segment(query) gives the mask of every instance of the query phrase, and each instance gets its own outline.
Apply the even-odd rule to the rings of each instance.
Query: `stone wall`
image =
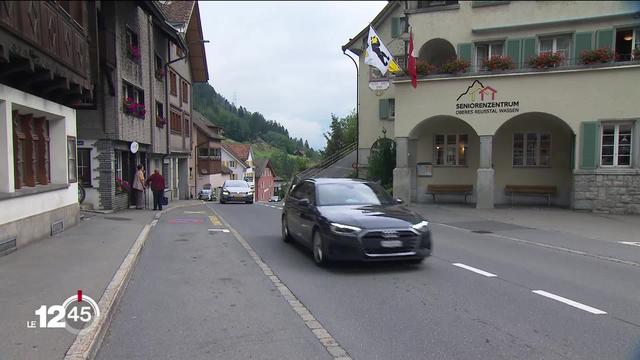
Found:
[[[640,214],[640,174],[632,173],[627,174],[574,174],[574,208],[576,209],[615,214]]]

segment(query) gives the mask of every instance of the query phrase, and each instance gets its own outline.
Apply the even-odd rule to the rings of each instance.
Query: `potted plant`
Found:
[[[490,71],[505,70],[510,70],[516,68],[511,58],[507,56],[497,55],[498,56],[493,56],[483,61],[483,65],[486,69]]]
[[[593,50],[586,50],[580,53],[580,60],[582,64],[586,64],[605,63],[610,61],[614,58],[613,53],[609,48],[601,48]]]
[[[416,71],[418,75],[429,75],[437,72],[437,67],[434,65],[430,64],[425,61],[421,60],[417,60],[416,63]]]
[[[470,65],[469,61],[453,58],[441,66],[441,71],[444,73],[453,74],[457,74],[461,73],[466,72]]]
[[[556,67],[562,64],[564,57],[562,53],[556,52],[543,52],[536,57],[530,60],[529,65],[538,69],[544,69]]]
[[[116,186],[116,190],[120,192],[127,193],[130,191],[130,186],[128,182],[127,181],[120,178],[116,178],[115,180]]]
[[[165,71],[163,67],[159,67],[161,68],[156,68],[155,73],[155,75],[156,79],[162,81],[165,75]]]
[[[167,121],[163,117],[159,116],[157,116],[156,119],[156,126],[160,128],[162,128],[166,125]]]
[[[137,45],[129,44],[127,50],[129,58],[135,62],[139,62],[141,56],[141,52],[139,47]]]

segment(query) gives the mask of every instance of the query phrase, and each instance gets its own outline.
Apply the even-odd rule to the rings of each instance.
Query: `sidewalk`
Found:
[[[38,320],[34,312],[42,305],[58,305],[81,289],[85,295],[99,301],[106,287],[144,226],[153,220],[157,212],[146,210],[128,210],[110,214],[102,214],[83,212],[84,218],[78,225],[55,236],[35,242],[15,252],[0,258],[0,359],[61,359],[76,337],[64,329],[32,329],[26,327],[27,321]],[[200,203],[199,201],[178,201],[169,205],[165,209]]]
[[[595,254],[640,263],[640,247],[622,244],[619,242],[640,242],[640,216],[628,215],[613,215],[579,212],[565,209],[551,208],[510,207],[489,209],[476,209],[465,205],[411,204],[412,209],[430,221],[473,231],[488,231],[499,235]]]

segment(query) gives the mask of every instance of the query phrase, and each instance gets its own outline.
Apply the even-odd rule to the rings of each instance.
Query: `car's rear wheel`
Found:
[[[282,225],[282,238],[285,243],[290,243],[292,239],[290,234],[289,231],[286,219],[286,215],[285,217],[283,214],[281,223]]]
[[[318,266],[322,267],[326,266],[328,262],[326,256],[325,247],[320,232],[316,230],[313,236],[313,255],[314,261]]]

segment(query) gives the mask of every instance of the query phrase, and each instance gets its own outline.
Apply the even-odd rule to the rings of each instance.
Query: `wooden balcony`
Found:
[[[75,107],[86,105],[92,101],[91,63],[89,52],[89,36],[86,24],[95,17],[93,5],[89,2],[71,2],[73,17],[57,3],[40,1],[5,1],[0,3],[0,82],[31,94],[65,105]]]

